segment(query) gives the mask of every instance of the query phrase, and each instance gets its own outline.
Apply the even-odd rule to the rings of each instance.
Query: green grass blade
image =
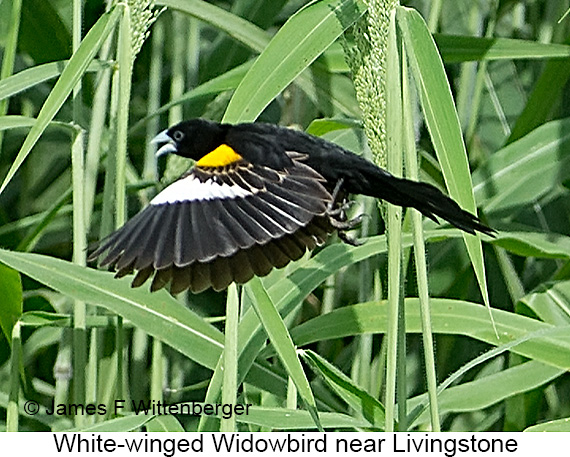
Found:
[[[199,19],[225,32],[240,42],[247,45],[253,50],[260,53],[266,46],[269,41],[269,37],[264,30],[252,23],[213,4],[200,0],[157,0],[155,5],[162,5],[183,12]]]
[[[445,63],[456,63],[472,61],[510,60],[533,59],[537,60],[546,59],[557,59],[546,64],[557,63],[561,65],[560,70],[568,63],[563,59],[570,57],[570,46],[566,44],[552,43],[544,43],[535,41],[518,39],[496,37],[490,38],[485,37],[436,33],[433,36],[442,58]],[[336,72],[345,72],[350,71],[342,55],[338,56],[336,52],[327,53],[327,57]],[[556,99],[557,95],[551,98]]]
[[[297,388],[299,395],[315,421],[318,428],[321,429],[314,397],[310,386],[304,372],[292,341],[286,327],[270,297],[264,288],[259,278],[254,278],[247,284],[246,289],[252,301],[253,306],[272,344],[275,349],[288,373]]]
[[[37,122],[33,125],[7,175],[0,186],[0,194],[2,193],[24,161],[48,125],[52,120],[68,97],[79,80],[85,73],[89,65],[93,60],[103,42],[114,27],[119,17],[120,9],[116,7],[109,13],[105,13],[89,31],[78,50],[70,60],[38,114]]]
[[[219,331],[192,312],[164,291],[152,294],[142,288],[134,289],[130,287],[128,278],[114,279],[111,274],[82,267],[57,259],[36,254],[17,253],[0,249],[0,262],[5,264],[72,298],[102,307],[120,315],[150,335],[159,339],[198,363],[210,369],[215,368],[223,349],[223,336]],[[247,381],[285,398],[287,382],[285,378],[268,367],[255,363],[247,373]]]
[[[570,418],[565,418],[546,422],[526,428],[524,431],[527,432],[570,432]]]
[[[570,256],[570,237],[559,235],[553,233],[531,232],[520,232],[515,231],[511,232],[502,232],[493,240],[493,244],[503,248],[516,255],[523,257],[530,257],[554,259],[568,259]]]
[[[296,410],[274,407],[266,407],[254,405],[248,408],[247,414],[243,414],[236,417],[237,421],[241,423],[255,425],[269,429],[286,430],[297,430],[302,431],[309,430],[313,430],[317,428],[312,416],[308,411],[302,410]],[[327,412],[321,412],[319,415],[323,428],[334,428],[338,427],[355,429],[370,426],[367,421],[344,414]]]
[[[422,318],[422,337],[424,353],[424,361],[429,400],[431,431],[441,432],[437,395],[437,376],[435,362],[435,351],[431,321],[429,289],[426,254],[426,249],[422,224],[422,217],[420,212],[414,210],[411,214],[412,224],[412,231],[414,239],[414,255],[418,294]],[[408,76],[405,56],[402,56],[403,64],[402,73],[403,121],[405,162],[406,172],[406,178],[418,181],[418,159],[415,144],[411,96],[408,84]]]
[[[34,126],[37,121],[35,118],[17,115],[8,115],[4,116],[0,116],[0,130],[5,130],[21,128],[29,128]],[[76,130],[76,127],[69,123],[63,122],[53,121],[48,124],[47,128],[48,127],[56,127],[71,134],[74,134]]]
[[[68,204],[72,197],[72,190],[71,187],[68,191],[63,193],[42,216],[33,227],[20,242],[16,248],[17,251],[21,251],[28,252],[32,251],[43,234],[47,233],[46,229],[55,218],[63,213],[62,208],[67,204]]]
[[[130,9],[127,5],[122,11],[120,22],[118,38],[118,51],[117,51],[119,63],[118,76],[118,110],[115,127],[115,149],[114,153],[116,158],[115,187],[115,228],[121,227],[127,219],[126,196],[127,142],[129,110],[125,108],[130,105],[133,60],[131,34],[131,13]]]
[[[8,33],[3,39],[3,50],[2,63],[0,71],[0,81],[7,79],[13,74],[14,66],[18,44],[18,37],[21,20],[22,0],[12,0],[11,5],[9,28]],[[8,100],[0,99],[0,116],[4,116],[8,110]],[[0,147],[3,143],[3,132],[0,131]]]
[[[224,377],[223,368],[223,358],[221,356],[213,370],[213,374],[209,381],[208,386],[204,400],[205,403],[209,403],[211,404],[217,402],[223,388]],[[214,430],[217,422],[212,416],[202,415],[199,421],[197,431],[201,432]],[[239,359],[238,361],[238,367],[240,366]]]
[[[565,370],[534,361],[531,361],[452,387],[449,387],[439,394],[438,401],[442,413],[447,413],[473,411],[480,411],[516,395],[533,390],[563,375]],[[411,411],[421,403],[426,403],[425,394],[409,400],[409,407]],[[415,425],[425,422],[427,418],[425,413],[414,420]]]
[[[113,279],[111,274],[82,267],[57,259],[35,254],[26,254],[0,250],[0,261],[58,291],[78,300],[104,307],[126,318],[149,334],[160,339],[199,363],[207,367],[212,367],[216,364],[223,345],[223,335],[166,293],[150,294],[142,289],[130,289],[129,279],[119,280]]]
[[[388,270],[387,285],[388,315],[386,377],[385,383],[386,431],[391,432],[396,430],[404,431],[408,428],[405,422],[407,390],[406,385],[406,348],[404,320],[405,315],[402,311],[404,294],[402,265],[403,261],[402,240],[402,216],[403,210],[400,206],[389,204],[386,207],[386,231],[388,250]],[[401,177],[403,172],[402,138],[403,134],[401,68],[396,30],[394,14],[390,14],[388,38],[386,50],[386,85],[385,89],[386,103],[386,131],[390,132],[386,139],[386,168],[394,176]]]
[[[544,321],[559,326],[563,326],[570,325],[570,300],[568,299],[570,291],[570,281],[559,281],[544,285],[521,299],[519,302],[525,305]]]
[[[254,406],[249,409],[249,414],[245,415],[239,416],[238,420],[241,422],[279,430],[296,430],[300,431],[317,429],[313,418],[309,412],[302,410],[292,410],[281,408],[257,407]],[[323,428],[331,429],[336,428],[347,428],[356,429],[367,426],[367,421],[343,414],[326,412],[320,412],[319,417]]]
[[[443,59],[447,63],[465,62],[467,61],[529,59],[557,59],[570,57],[570,46],[563,44],[543,43],[527,40],[504,38],[493,38],[436,34],[434,38]]]
[[[557,331],[555,335],[539,335],[510,348],[512,352],[558,368],[566,369],[570,368],[570,337],[561,333],[566,327],[556,327],[531,318],[500,310],[492,310],[500,337],[498,342],[489,321],[486,309],[479,304],[457,300],[431,298],[433,333],[462,335],[494,345],[510,342],[536,332]],[[327,339],[358,335],[369,333],[386,333],[386,306],[371,302],[342,308],[310,320],[291,330],[291,334],[296,344],[300,346]],[[406,303],[406,332],[411,333],[421,333],[421,321],[418,298],[407,298]]]
[[[224,120],[231,123],[253,121],[271,101],[340,36],[343,31],[352,24],[364,13],[365,9],[360,2],[353,0],[327,0],[312,3],[297,12],[280,29],[256,61],[235,92],[225,113]]]
[[[525,107],[516,120],[506,144],[511,143],[522,137],[548,120],[553,110],[553,107],[557,105],[570,77],[570,63],[568,59],[557,59],[547,62],[540,76],[536,82],[531,93],[527,98]],[[567,38],[566,43],[570,42]]]
[[[10,342],[13,328],[16,323],[21,317],[23,310],[23,293],[20,275],[18,272],[4,265],[0,265],[0,295],[2,299],[0,302],[0,326],[8,342]]]
[[[21,329],[20,325],[17,321],[12,329],[12,333],[10,339],[12,343],[10,362],[9,401],[6,410],[6,431],[11,432],[17,432],[19,427],[19,408],[20,384],[22,352],[21,341]]]
[[[547,123],[537,128],[525,136],[494,153],[481,168],[473,172],[474,193],[479,204],[484,208],[487,213],[508,211],[511,215],[514,210],[527,206],[534,205],[541,196],[558,187],[566,181],[567,174],[570,169],[570,118],[565,118]]]
[[[331,389],[355,411],[369,422],[369,426],[383,430],[385,425],[385,410],[383,405],[377,400],[357,385],[347,376],[321,356],[313,351],[308,350],[301,353],[303,357],[322,378]]]
[[[226,309],[225,342],[224,346],[223,361],[224,381],[222,389],[222,404],[236,405],[238,386],[238,328],[240,304],[237,287],[235,284],[230,284],[227,294]],[[231,417],[221,418],[220,431],[225,432],[236,432],[236,419],[235,415],[231,415]]]
[[[84,162],[84,133],[81,129],[73,138],[72,147],[72,159],[73,217],[72,227],[73,233],[73,262],[80,266],[86,266],[87,244],[87,237],[84,206],[85,205],[84,186],[85,169]],[[73,337],[74,401],[79,404],[85,403],[87,353],[88,355],[86,322],[87,308],[85,302],[80,300],[75,300],[73,308],[74,321]],[[75,426],[85,426],[85,418],[78,414],[75,418]]]
[[[521,344],[538,338],[551,336],[557,334],[562,335],[568,331],[568,327],[550,327],[523,335],[519,338],[513,339],[490,350],[471,360],[445,379],[438,388],[439,393],[443,392],[454,383],[462,378],[467,372],[476,367]],[[539,376],[534,376],[530,373],[531,379],[525,377],[521,380],[509,379],[513,383],[509,389],[502,389],[502,393],[507,398],[514,395],[539,386],[544,383],[561,375],[565,371],[556,368],[548,367],[547,369],[537,373]],[[418,415],[424,412],[426,407],[426,402],[422,401],[414,410],[412,422],[414,422]],[[491,394],[486,397],[492,397],[497,394]],[[503,370],[502,375],[508,375]],[[498,402],[502,399],[499,395]],[[501,389],[497,389],[497,393],[499,393]],[[460,400],[463,405],[466,403]],[[490,398],[486,398],[487,403]]]
[[[454,105],[452,96],[443,65],[432,37],[422,17],[413,9],[397,8],[397,19],[420,99],[426,122],[450,195],[466,210],[475,214],[476,208],[466,151],[458,118]],[[464,239],[486,307],[490,307],[481,242],[477,236],[464,234]]]

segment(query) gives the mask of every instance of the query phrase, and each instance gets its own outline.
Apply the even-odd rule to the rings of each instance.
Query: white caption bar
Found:
[[[388,456],[443,456],[447,457],[500,455],[534,457],[546,454],[550,457],[569,455],[570,433],[363,433],[318,433],[314,432],[244,433],[86,433],[65,433],[35,432],[33,438],[27,433],[0,434],[0,442],[4,455],[39,455],[43,456],[79,454],[124,456],[132,454],[141,454],[171,457],[182,455],[242,455],[252,456],[272,454],[320,455],[324,454],[350,456],[373,454],[380,454]]]

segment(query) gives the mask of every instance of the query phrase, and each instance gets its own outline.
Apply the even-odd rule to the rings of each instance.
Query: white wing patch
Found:
[[[247,197],[255,193],[245,189],[235,184],[231,185],[216,182],[212,179],[202,182],[192,174],[190,175],[171,184],[153,198],[150,204],[157,205],[179,202],[207,200],[222,199],[231,199]]]

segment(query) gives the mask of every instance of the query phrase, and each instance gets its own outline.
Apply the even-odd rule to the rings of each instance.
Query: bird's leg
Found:
[[[354,202],[350,201],[345,197],[343,197],[342,201],[339,201],[339,196],[341,187],[344,182],[344,178],[340,178],[337,182],[331,196],[332,196],[331,201],[328,203],[326,212],[329,217],[333,217],[336,222],[346,221],[346,212]]]
[[[342,184],[344,183],[344,178],[341,177],[336,183],[331,196],[332,197],[330,201],[327,206],[327,214],[331,214],[331,212],[336,211],[338,211],[334,209]]]
[[[365,215],[361,214],[352,219],[347,220],[346,210],[350,208],[354,202],[350,201],[344,197],[341,201],[337,201],[344,178],[340,178],[337,182],[333,191],[331,200],[327,206],[327,215],[331,226],[337,230],[339,238],[346,243],[355,246],[362,245],[361,241],[352,238],[347,235],[346,231],[351,230],[360,224],[364,216]]]

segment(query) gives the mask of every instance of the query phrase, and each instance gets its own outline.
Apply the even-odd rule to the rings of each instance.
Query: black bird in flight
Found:
[[[154,274],[151,291],[168,286],[173,294],[189,289],[195,293],[211,288],[222,291],[232,282],[245,283],[255,275],[264,276],[274,268],[281,268],[324,242],[336,230],[346,242],[344,231],[354,227],[358,219],[346,220],[346,199],[349,194],[363,194],[405,207],[413,207],[435,222],[438,216],[460,229],[473,234],[478,231],[492,236],[494,230],[481,223],[476,216],[461,209],[457,203],[430,184],[398,178],[368,161],[332,143],[299,131],[264,123],[222,124],[201,119],[182,122],[160,133],[153,141],[161,145],[156,155],[171,153],[195,160],[195,167],[155,196],[149,205],[119,229],[101,241],[89,257],[91,261],[103,255],[100,266],[115,270],[118,278],[136,271],[132,286],[139,287]]]

